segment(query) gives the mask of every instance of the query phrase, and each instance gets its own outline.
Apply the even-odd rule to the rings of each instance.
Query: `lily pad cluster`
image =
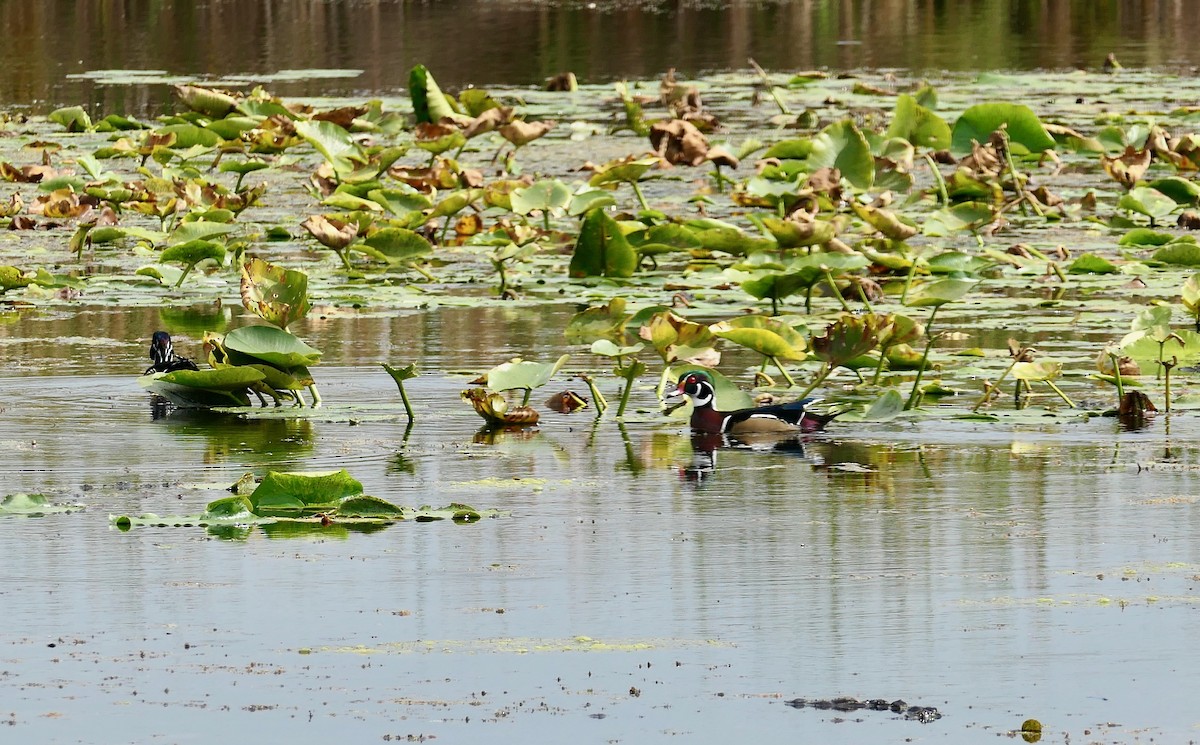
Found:
[[[399,506],[381,498],[363,494],[363,485],[344,470],[327,472],[269,472],[258,482],[249,474],[231,487],[235,494],[209,503],[202,514],[182,517],[162,517],[150,514],[136,516],[122,515],[109,516],[112,524],[122,530],[137,526],[207,526],[262,525],[283,522],[314,523],[324,525],[347,523],[389,523],[406,520],[425,521],[448,520],[465,523],[499,515],[496,511],[480,511],[466,505],[454,503],[442,508],[421,507],[416,509]]]

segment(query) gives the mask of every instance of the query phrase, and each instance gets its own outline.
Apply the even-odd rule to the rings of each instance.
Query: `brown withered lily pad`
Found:
[[[567,390],[555,394],[549,397],[545,403],[547,407],[556,412],[566,414],[572,413],[588,406],[588,400],[577,394],[571,391]]]
[[[475,411],[491,426],[529,426],[537,424],[539,417],[538,412],[529,406],[518,406],[510,408],[507,401],[501,394],[492,392],[482,388],[474,388],[462,391],[461,398],[472,405]]]
[[[688,121],[676,119],[664,122],[657,122],[651,126],[649,137],[654,153],[673,165],[695,166],[704,162],[709,150],[708,140],[697,127]]]

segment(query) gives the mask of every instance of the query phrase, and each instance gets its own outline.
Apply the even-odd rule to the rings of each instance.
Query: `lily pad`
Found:
[[[238,353],[254,359],[263,361],[284,370],[305,366],[317,363],[323,354],[286,331],[274,326],[254,325],[234,329],[225,335],[223,345],[230,353]]]

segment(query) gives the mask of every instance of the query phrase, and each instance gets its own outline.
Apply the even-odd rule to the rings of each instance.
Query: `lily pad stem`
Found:
[[[174,286],[177,288],[181,286],[183,282],[196,264],[192,263],[186,266],[182,273],[177,281]]]
[[[636,180],[631,180],[629,182],[642,209],[647,211],[649,208],[641,189]]]
[[[905,283],[899,303],[904,304],[906,301],[907,295],[911,287],[917,268],[916,261],[914,260],[906,277]]]
[[[352,271],[352,267],[349,258],[347,249],[343,249],[339,250],[335,250],[335,252],[341,261],[344,267],[348,271]]]
[[[852,312],[852,310],[842,295],[836,284],[831,271],[828,267],[823,265],[822,269],[826,279],[830,286],[834,294],[837,298],[844,312]]]
[[[1021,207],[1022,214],[1026,213],[1025,206],[1027,202],[1039,217],[1044,217],[1044,214],[1038,205],[1036,200],[1030,197],[1025,191],[1021,182],[1020,175],[1017,171],[1012,157],[1009,137],[1006,130],[1002,128],[999,132],[1003,140],[1006,163],[1013,183],[1013,187],[1018,197],[1018,201]]]
[[[983,397],[972,407],[972,412],[976,412],[983,405],[989,401],[995,391],[997,391],[1004,380],[1014,367],[1020,358],[1014,356],[1010,364],[999,377],[995,383],[986,383]]]
[[[404,386],[402,380],[397,380],[398,389],[410,424],[415,420],[415,415],[411,403]]]
[[[523,396],[521,406],[528,406],[532,393],[532,388],[526,388]]]
[[[596,386],[594,379],[587,375],[578,376],[583,380],[588,387],[596,406],[598,416],[603,414],[607,410],[608,404],[606,399]]]
[[[932,333],[932,329],[937,313],[941,306],[939,305],[933,307],[930,318],[926,325],[927,343],[913,383],[913,387],[908,400],[905,405],[904,410],[909,410],[915,407],[918,403],[921,397],[920,385],[927,362],[935,337]]]
[[[312,397],[311,407],[316,408],[321,406],[323,400],[319,392],[315,383],[307,387]],[[300,397],[297,391],[297,399],[301,398]]]
[[[937,185],[940,202],[944,205],[949,205],[950,202],[946,185],[944,179],[936,162],[930,153],[927,152],[922,155],[927,162],[936,185]]]
[[[1120,405],[1120,401],[1124,398],[1124,390],[1122,376],[1119,365],[1119,360],[1117,354],[1109,353],[1110,359],[1113,365],[1114,371],[1115,384],[1117,389],[1118,397],[1118,406]]]
[[[795,387],[796,385],[794,380],[780,361],[776,356],[771,356],[770,359],[772,363],[777,368],[788,383],[788,387]]]
[[[826,363],[821,369],[816,377],[804,391],[799,395],[798,399],[803,399],[814,390],[833,372],[834,368],[831,363]]]
[[[781,113],[785,115],[790,115],[791,111],[780,98],[775,88],[766,72],[753,58],[749,58],[748,62],[753,67],[769,94],[780,109]]]
[[[1076,408],[1076,406],[1070,398],[1051,380],[1047,380],[1045,381],[1064,402],[1071,408]]]
[[[626,368],[625,382],[616,415],[618,419],[623,418],[633,386],[636,373],[636,368],[633,364]]]
[[[865,310],[869,313],[874,313],[873,309],[866,292],[863,287],[859,282],[852,282],[856,289],[860,299],[864,306]]]
[[[871,381],[872,386],[877,385],[881,377],[882,370],[887,361],[886,352],[893,346],[889,344],[880,347],[880,357]]]

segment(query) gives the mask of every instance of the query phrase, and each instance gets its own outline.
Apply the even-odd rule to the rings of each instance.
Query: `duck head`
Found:
[[[686,373],[680,377],[675,394],[688,396],[691,400],[694,408],[712,407],[715,402],[715,387],[712,377],[706,372],[697,370]]]

